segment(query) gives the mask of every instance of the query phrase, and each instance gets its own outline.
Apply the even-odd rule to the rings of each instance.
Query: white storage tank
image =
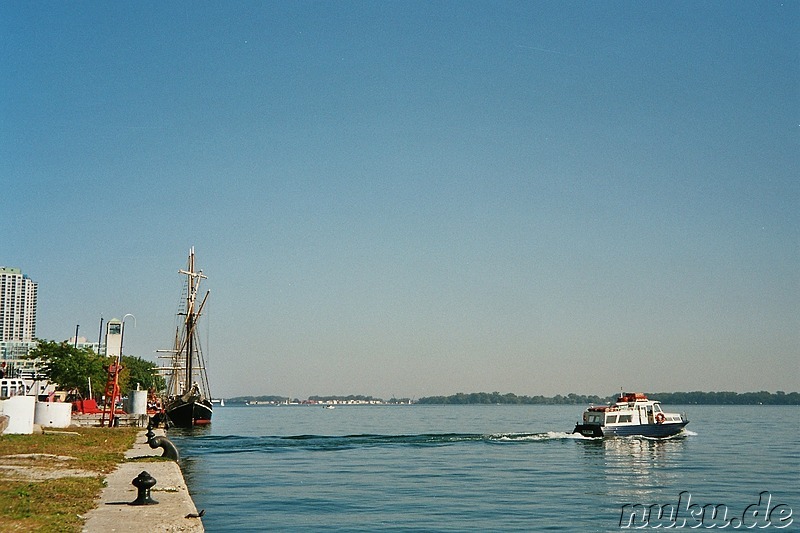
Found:
[[[35,406],[36,402],[34,396],[15,396],[5,400],[0,401],[0,413],[9,416],[9,422],[4,434],[32,434],[33,430]]]
[[[71,420],[72,404],[60,402],[36,402],[34,423],[44,427],[65,428],[71,426]]]
[[[138,415],[147,414],[147,405],[148,391],[144,390],[134,390],[129,392],[128,403],[128,413]]]

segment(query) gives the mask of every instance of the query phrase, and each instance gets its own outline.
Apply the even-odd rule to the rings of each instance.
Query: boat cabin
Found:
[[[647,424],[662,423],[666,421],[681,422],[680,415],[667,414],[662,409],[659,401],[649,400],[644,393],[622,393],[615,404],[606,406],[592,406],[585,411],[583,417],[583,423],[588,424],[608,425],[629,424]]]

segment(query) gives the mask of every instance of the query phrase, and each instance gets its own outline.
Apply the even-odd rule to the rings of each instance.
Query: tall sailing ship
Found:
[[[166,422],[177,427],[189,428],[210,423],[213,411],[209,384],[206,371],[206,362],[201,348],[200,337],[198,333],[198,322],[203,312],[209,294],[208,290],[198,304],[198,294],[201,281],[208,278],[201,271],[196,271],[194,246],[189,251],[187,268],[178,272],[185,277],[182,308],[178,313],[179,320],[176,330],[174,349],[167,351],[169,355],[165,356],[171,364],[160,369],[165,373],[167,389],[163,405]]]

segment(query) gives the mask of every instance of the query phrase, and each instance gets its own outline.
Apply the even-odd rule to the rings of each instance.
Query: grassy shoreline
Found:
[[[67,431],[49,431],[44,434],[0,436],[0,531],[51,531],[80,532],[84,521],[83,516],[94,507],[104,485],[104,479],[124,458],[124,452],[133,446],[139,428],[71,428]]]

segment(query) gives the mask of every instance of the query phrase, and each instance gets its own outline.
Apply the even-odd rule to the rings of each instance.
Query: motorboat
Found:
[[[577,423],[573,431],[587,437],[638,436],[657,438],[671,437],[680,433],[689,422],[685,414],[663,412],[659,401],[648,399],[644,393],[628,393],[622,392],[614,404],[599,406],[590,406],[583,413],[582,420]]]

